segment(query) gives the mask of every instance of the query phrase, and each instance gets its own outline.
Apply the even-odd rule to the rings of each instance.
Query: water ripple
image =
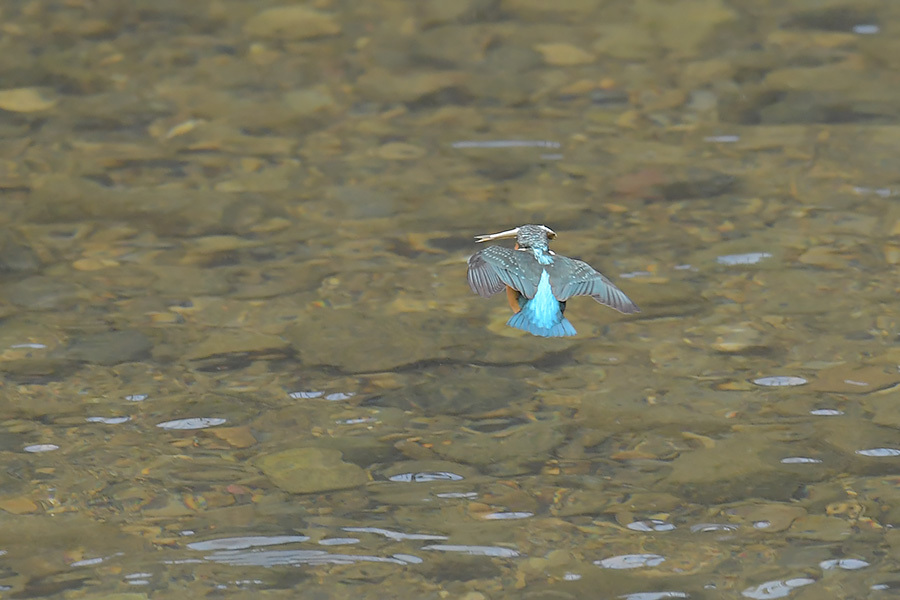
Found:
[[[240,537],[222,538],[196,542],[187,544],[187,547],[193,550],[209,551],[212,550],[241,550],[254,547],[276,545],[291,543],[304,542],[310,539],[308,536],[244,536]]]
[[[342,527],[343,531],[355,533],[369,533],[381,535],[395,541],[406,540],[444,540],[449,539],[445,536],[428,534],[410,534],[386,529],[371,527]]]
[[[856,450],[856,453],[863,456],[872,457],[889,457],[900,456],[900,450],[893,448],[873,448],[869,449]]]
[[[337,564],[347,565],[362,562],[368,562],[391,563],[404,565],[408,564],[406,561],[391,557],[384,557],[365,555],[334,554],[321,550],[294,550],[268,551],[220,551],[203,557],[208,561],[236,566],[287,566]]]
[[[770,258],[772,255],[766,252],[755,252],[751,253],[718,256],[716,260],[719,264],[732,266],[737,265],[746,265],[755,264],[766,258]]]
[[[611,557],[596,561],[593,563],[604,568],[620,570],[625,569],[633,569],[637,568],[658,566],[666,560],[664,556],[656,554],[630,554]]]
[[[619,596],[619,598],[626,600],[662,600],[668,598],[687,598],[691,597],[687,593],[675,591],[663,591],[659,592],[641,592],[628,594]]]
[[[37,444],[33,445],[25,446],[24,451],[31,453],[38,453],[54,451],[59,449],[59,446],[54,444]]]
[[[178,419],[157,424],[157,427],[169,430],[190,430],[203,429],[224,424],[227,420],[223,418],[205,417],[197,417],[195,418]]]
[[[534,513],[528,512],[498,512],[494,513],[489,513],[484,515],[483,518],[487,520],[512,520],[528,518],[534,516]]]
[[[826,560],[819,563],[820,568],[824,570],[833,570],[837,569],[848,570],[856,570],[871,566],[868,562],[863,560],[850,558],[846,558],[842,559],[836,559]]]
[[[391,482],[413,482],[417,483],[437,481],[455,481],[462,480],[464,476],[449,472],[420,472],[416,473],[405,473],[394,475],[388,478]]]
[[[738,530],[738,526],[734,524],[703,523],[702,523],[691,526],[690,531],[693,533],[701,533],[717,531],[725,531],[730,532]]]
[[[805,378],[794,376],[769,376],[755,379],[752,382],[757,385],[765,387],[788,387],[804,385],[808,382]]]
[[[422,549],[446,552],[455,552],[470,555],[485,556],[505,558],[517,557],[521,555],[516,551],[508,548],[492,546],[460,545],[449,545],[438,544],[425,546]]]
[[[675,525],[658,519],[650,519],[646,520],[640,520],[632,522],[626,525],[626,528],[634,531],[647,532],[656,532],[671,531],[675,529]]]
[[[786,597],[796,588],[812,584],[815,580],[808,578],[794,578],[786,580],[775,580],[766,582],[746,589],[741,592],[743,596],[757,600],[767,600]]]

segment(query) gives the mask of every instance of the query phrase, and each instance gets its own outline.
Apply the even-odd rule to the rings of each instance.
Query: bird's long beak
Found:
[[[512,238],[516,237],[519,231],[519,227],[513,229],[493,234],[488,234],[476,236],[476,243],[486,242],[499,239]]]

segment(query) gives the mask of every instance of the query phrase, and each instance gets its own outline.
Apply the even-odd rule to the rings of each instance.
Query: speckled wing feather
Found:
[[[550,276],[551,287],[554,295],[559,301],[566,301],[573,296],[590,296],[598,302],[626,314],[639,312],[639,308],[620,290],[607,278],[585,262],[558,255],[554,257],[554,263],[546,267]]]
[[[527,298],[533,298],[536,291],[536,284],[540,279],[541,267],[530,253],[514,250],[500,246],[489,246],[471,256],[468,261],[468,280],[471,288],[474,292],[483,297],[488,297],[501,291],[508,286],[520,292]]]

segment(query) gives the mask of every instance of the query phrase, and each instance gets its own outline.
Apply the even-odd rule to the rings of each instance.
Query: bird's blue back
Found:
[[[507,325],[526,331],[534,335],[546,337],[562,337],[575,335],[576,331],[569,321],[562,315],[566,304],[559,301],[553,294],[550,283],[549,275],[546,270],[543,270],[534,296],[529,299],[523,296],[519,298],[520,311],[516,313],[507,321]]]

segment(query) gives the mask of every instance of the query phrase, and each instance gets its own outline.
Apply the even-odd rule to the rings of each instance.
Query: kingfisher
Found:
[[[641,312],[637,306],[607,278],[585,262],[559,255],[549,249],[549,241],[558,235],[551,229],[543,225],[524,225],[499,233],[476,236],[476,243],[516,237],[515,249],[493,245],[480,250],[469,258],[467,276],[470,287],[477,294],[486,298],[506,289],[508,301],[514,313],[507,322],[508,326],[542,337],[562,337],[576,335],[576,330],[564,316],[566,302],[573,296],[590,296],[598,302],[625,314]]]

